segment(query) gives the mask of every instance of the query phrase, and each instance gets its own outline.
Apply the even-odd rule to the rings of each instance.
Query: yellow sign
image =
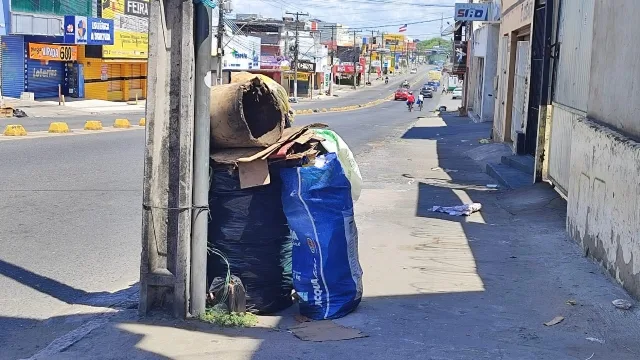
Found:
[[[106,19],[113,19],[115,24],[114,31],[114,45],[103,45],[103,58],[115,58],[144,59],[148,59],[148,32],[149,0],[111,0],[102,2],[102,17]]]
[[[384,34],[384,38],[383,41],[385,45],[388,43],[396,45],[404,43],[407,37],[403,34]]]
[[[34,59],[48,61],[72,61],[77,60],[77,46],[56,45],[33,43],[29,43],[29,58]]]
[[[302,81],[308,81],[309,79],[310,74],[309,73],[299,72],[297,74],[297,80]],[[288,77],[286,78],[292,79],[294,78],[294,74],[293,73],[289,73],[285,75]]]

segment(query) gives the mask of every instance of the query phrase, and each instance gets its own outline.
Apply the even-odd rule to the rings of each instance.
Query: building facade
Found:
[[[57,2],[38,2],[19,0],[10,0],[4,3],[10,10],[10,30],[2,36],[2,82],[3,96],[20,97],[22,93],[32,93],[34,98],[56,97],[60,94],[73,97],[120,101],[124,101],[146,97],[146,67],[148,42],[147,35],[148,0],[118,0],[106,2],[91,0],[73,0]]]

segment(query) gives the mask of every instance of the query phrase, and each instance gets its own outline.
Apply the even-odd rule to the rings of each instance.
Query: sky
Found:
[[[361,30],[365,33],[371,34],[371,30],[378,30],[390,33],[397,33],[401,24],[408,24],[405,34],[411,39],[418,39],[423,40],[439,36],[442,15],[444,19],[443,24],[445,28],[449,25],[446,22],[453,23],[454,5],[457,0],[321,0],[233,0],[233,13],[250,14],[259,14],[265,17],[281,18],[285,12],[305,12],[310,14],[309,18],[315,18],[329,22],[334,22],[347,25],[352,28]]]

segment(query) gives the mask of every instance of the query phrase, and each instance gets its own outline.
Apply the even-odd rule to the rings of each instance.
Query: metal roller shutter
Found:
[[[108,64],[108,75],[109,79],[107,92],[107,96],[108,100],[114,101],[123,100],[122,77],[122,64]]]
[[[22,92],[24,92],[25,76],[25,65],[24,38],[21,36],[2,36],[1,42],[2,44],[2,95],[5,96],[19,98]]]
[[[131,76],[130,85],[129,85],[131,90],[137,90],[142,89],[142,64],[131,64]]]
[[[33,92],[35,98],[47,98],[58,97],[58,85],[64,85],[65,62],[51,61],[47,63],[40,60],[27,59],[27,68],[26,91]]]

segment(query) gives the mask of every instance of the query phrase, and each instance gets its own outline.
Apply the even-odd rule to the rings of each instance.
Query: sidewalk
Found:
[[[365,276],[364,283],[365,298],[356,312],[335,322],[362,331],[366,338],[334,342],[307,342],[298,339],[287,330],[294,323],[294,308],[281,316],[263,317],[258,327],[249,329],[221,329],[194,321],[181,322],[166,319],[138,320],[134,310],[124,310],[107,319],[98,320],[46,349],[41,358],[54,359],[223,359],[227,360],[318,359],[439,359],[456,360],[496,359],[533,360],[594,359],[636,360],[640,358],[640,311],[635,307],[627,311],[615,309],[610,301],[620,298],[629,299],[628,295],[608,278],[597,265],[584,258],[575,244],[568,242],[565,232],[565,203],[553,190],[543,184],[515,191],[506,191],[485,186],[494,182],[465,153],[479,146],[478,139],[487,137],[492,124],[478,123],[450,114],[439,117],[425,113],[410,129],[398,129],[397,135],[373,146],[370,151],[357,157],[366,184],[356,208],[360,257]],[[482,210],[467,217],[456,217],[428,211],[434,205],[458,205],[470,202],[482,203]],[[565,320],[553,326],[542,325],[557,316],[563,316]],[[53,353],[57,345],[63,352]]]
[[[81,99],[66,98],[66,105],[58,105],[58,99],[46,99],[31,101],[5,97],[4,102],[6,106],[10,106],[16,109],[21,109],[30,117],[51,117],[74,116],[104,114],[125,113],[129,112],[136,113],[145,112],[146,100],[139,100],[137,104],[130,104],[126,102],[118,102],[101,100]]]

